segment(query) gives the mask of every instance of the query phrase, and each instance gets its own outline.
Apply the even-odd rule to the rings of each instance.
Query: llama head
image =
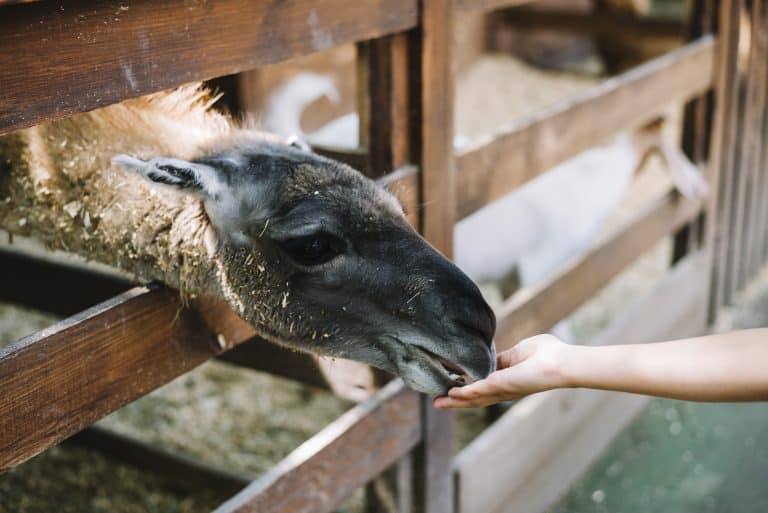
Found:
[[[398,201],[375,183],[347,166],[317,155],[300,145],[281,143],[251,136],[229,141],[191,161],[162,157],[143,160],[121,154],[113,160],[159,187],[169,188],[200,198],[218,239],[217,261],[222,292],[232,306],[266,338],[295,349],[356,360],[401,376],[409,386],[422,392],[440,394],[452,386],[484,377],[496,366],[492,340],[495,327],[495,316],[472,281],[408,226]]]

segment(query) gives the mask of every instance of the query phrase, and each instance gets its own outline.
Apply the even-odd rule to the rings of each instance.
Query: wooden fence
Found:
[[[184,83],[231,74],[343,44],[357,43],[365,65],[360,150],[333,153],[375,177],[400,196],[410,219],[433,244],[450,256],[454,223],[552,167],[616,133],[652,121],[671,103],[687,102],[682,145],[693,161],[707,168],[712,191],[706,203],[687,200],[672,191],[536,287],[514,295],[498,310],[497,348],[506,349],[523,337],[545,331],[579,307],[642,253],[666,237],[675,237],[675,257],[660,284],[610,325],[595,343],[643,342],[704,332],[715,311],[755,274],[767,257],[766,88],[766,1],[731,0],[693,2],[686,45],[603,82],[539,114],[511,121],[502,130],[454,156],[452,120],[454,97],[452,41],[455,26],[467,12],[490,11],[530,3],[523,0],[322,0],[188,2],[184,1],[70,2],[62,10],[50,2],[0,2],[0,134]],[[102,417],[214,357],[366,399],[294,451],[290,456],[252,484],[103,431],[83,431],[76,439],[148,464],[177,468],[227,490],[242,489],[216,511],[327,512],[390,466],[396,466],[400,511],[435,512],[541,511],[557,499],[646,402],[640,397],[581,390],[554,391],[522,400],[453,458],[451,413],[432,410],[429,400],[405,389],[397,379],[382,387],[374,373],[356,364],[330,378],[314,358],[289,353],[254,339],[254,332],[219,302],[198,303],[174,320],[180,306],[177,294],[161,287],[130,287],[119,279],[3,252],[1,298],[72,316],[0,352],[0,471],[8,469],[79,432]],[[556,12],[548,16],[527,16],[537,23],[577,32],[608,25],[604,16],[575,18]],[[633,30],[656,29],[667,36],[668,24],[632,23]],[[66,290],[66,303],[51,298],[50,289]],[[49,290],[28,286],[45,275]]]

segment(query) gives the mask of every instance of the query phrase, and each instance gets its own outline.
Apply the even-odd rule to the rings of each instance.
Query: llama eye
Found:
[[[344,243],[338,238],[326,232],[320,232],[304,236],[292,238],[280,241],[279,244],[285,253],[296,262],[302,265],[309,266],[319,265],[328,262],[343,252],[344,248]]]

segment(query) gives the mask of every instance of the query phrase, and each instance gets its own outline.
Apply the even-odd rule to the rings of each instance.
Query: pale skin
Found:
[[[647,344],[596,346],[569,345],[550,335],[540,335],[523,340],[514,347],[498,355],[498,370],[484,379],[463,387],[452,388],[447,395],[436,398],[433,405],[437,408],[456,408],[479,407],[517,399],[535,393],[558,388],[587,388],[626,392],[692,401],[717,402],[768,401],[768,328],[745,330],[679,340]]]

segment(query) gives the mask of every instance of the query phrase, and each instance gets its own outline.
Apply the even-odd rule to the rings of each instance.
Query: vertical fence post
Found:
[[[706,162],[711,142],[713,107],[713,91],[708,91],[685,104],[681,140],[682,149],[694,164],[701,165]],[[716,32],[717,8],[715,0],[688,2],[688,18],[685,37],[686,41],[693,41],[706,34]],[[675,234],[673,241],[672,264],[680,260],[701,242],[703,234],[703,217],[684,227]]]
[[[450,258],[453,248],[453,232],[456,213],[455,184],[455,162],[453,148],[454,75],[452,54],[454,25],[454,0],[420,0],[421,17],[419,55],[419,114],[417,123],[419,143],[421,222],[421,233],[438,249]],[[430,397],[423,396],[422,401],[422,442],[414,452],[414,513],[451,513],[453,506],[453,495],[451,475],[453,419],[451,413],[432,409]]]
[[[738,113],[739,80],[738,73],[738,55],[740,0],[721,0],[718,27],[718,51],[716,67],[715,112],[714,129],[710,156],[709,175],[711,190],[707,206],[706,247],[712,263],[712,273],[710,291],[710,320],[715,320],[718,311],[727,301],[728,278],[726,274],[728,250],[728,229],[730,224],[731,212],[733,157],[735,145],[734,121]]]

